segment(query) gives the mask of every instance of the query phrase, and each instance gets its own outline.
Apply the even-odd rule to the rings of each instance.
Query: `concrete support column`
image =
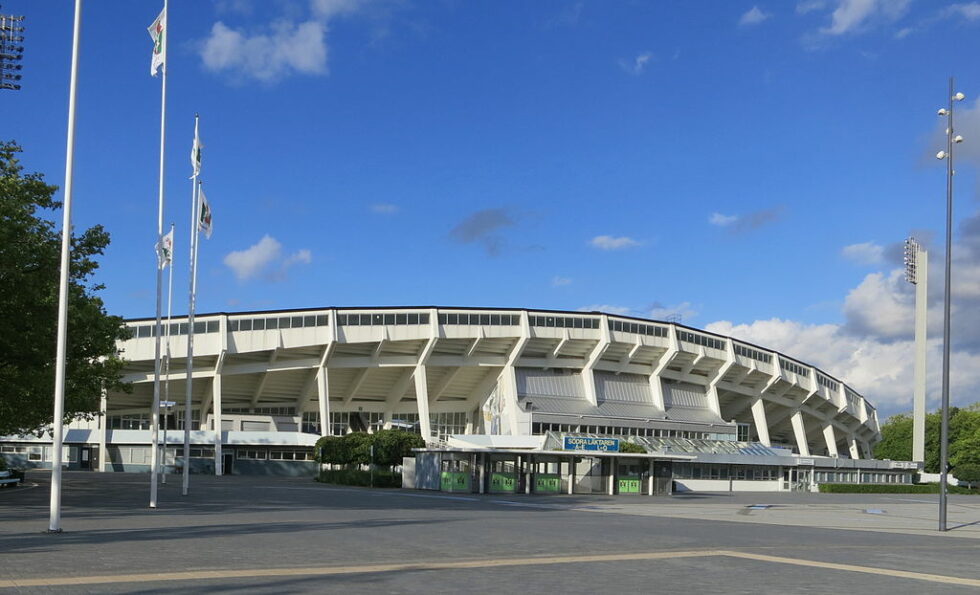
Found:
[[[572,496],[574,487],[575,477],[575,457],[573,456],[569,458],[567,481],[567,493]]]
[[[659,360],[654,366],[653,371],[649,378],[649,382],[653,405],[662,412],[666,410],[664,392],[661,380],[661,373],[670,363],[674,358],[678,352],[678,343],[676,335],[676,329],[672,324],[668,329],[668,348],[662,355]]]
[[[872,459],[871,447],[869,442],[861,439],[858,443],[860,447],[860,451],[862,454],[862,458]]]
[[[485,494],[486,472],[487,460],[487,456],[484,452],[478,455],[479,459],[479,485],[478,494]]]
[[[419,365],[415,367],[414,379],[417,405],[419,416],[421,435],[427,442],[431,442],[433,439],[431,428],[427,384],[426,368],[425,365]]]
[[[616,468],[615,459],[611,458],[609,459],[610,469],[609,467],[608,487],[608,495],[612,496],[615,492],[614,488],[615,484]]]
[[[213,379],[213,396],[214,426],[214,450],[215,462],[214,467],[216,476],[221,476],[223,472],[222,445],[222,382],[220,373],[216,373]]]
[[[525,494],[531,494],[531,485],[533,473],[532,472],[533,462],[532,455],[526,455],[522,458],[524,458],[525,466]]]
[[[852,434],[848,439],[849,452],[852,459],[860,459],[861,457],[860,453],[858,449],[858,444],[856,439]]]
[[[318,406],[320,423],[320,437],[331,435],[329,396],[329,369],[325,366],[321,366],[317,373]]]
[[[104,387],[101,392],[100,403],[99,430],[99,472],[106,472],[108,454],[107,453],[107,438],[109,421],[107,414],[107,392]]]
[[[829,456],[834,457],[838,457],[839,455],[837,445],[836,437],[833,425],[827,421],[823,428],[823,433]]]
[[[766,415],[764,401],[761,397],[757,397],[751,406],[751,410],[756,431],[760,442],[764,445],[768,447],[772,446],[769,433],[767,417]]]
[[[654,493],[654,463],[653,459],[648,459],[648,495],[653,497]]]
[[[807,457],[811,456],[804,426],[802,412],[800,411],[795,411],[791,417],[791,422],[795,438],[800,456]]]

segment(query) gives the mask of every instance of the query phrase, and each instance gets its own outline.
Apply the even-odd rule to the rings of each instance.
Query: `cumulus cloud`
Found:
[[[378,204],[371,205],[371,211],[377,214],[389,215],[397,213],[400,209],[397,205],[385,203]]]
[[[245,281],[261,277],[272,281],[284,279],[287,269],[297,264],[309,264],[312,260],[312,255],[309,249],[303,249],[284,257],[281,243],[274,238],[266,234],[255,244],[244,250],[230,252],[223,260],[224,264],[229,267],[239,281]]]
[[[820,33],[831,36],[837,36],[861,32],[868,29],[881,22],[893,22],[905,15],[911,0],[838,0],[837,6],[831,15],[831,24],[820,29]]]
[[[846,246],[840,251],[843,257],[857,264],[864,265],[870,265],[881,264],[883,261],[884,251],[883,247],[872,242],[865,242]]]
[[[757,6],[753,6],[751,9],[742,14],[739,20],[739,26],[747,26],[759,24],[772,17],[772,13],[766,13]]]
[[[642,74],[648,64],[652,58],[652,53],[648,52],[644,52],[634,57],[632,60],[620,60],[619,64],[622,69],[629,74],[636,76]]]
[[[796,14],[805,14],[816,11],[822,10],[826,5],[825,0],[802,0],[796,4]]]
[[[638,246],[640,245],[640,242],[627,236],[615,237],[607,235],[601,235],[593,238],[589,243],[593,247],[603,250],[616,250]]]
[[[309,18],[301,21],[286,17],[274,20],[266,28],[248,31],[231,27],[220,21],[214,23],[208,37],[199,44],[199,52],[204,66],[208,71],[226,73],[238,79],[253,79],[265,83],[271,83],[293,74],[322,75],[328,72],[328,49],[326,37],[329,22],[336,17],[357,12],[366,2],[359,0],[311,0]]]
[[[498,255],[502,247],[503,240],[496,232],[504,228],[515,225],[515,221],[505,208],[493,208],[475,212],[452,228],[449,233],[450,238],[460,243],[479,243],[483,245],[487,253],[492,256]]]

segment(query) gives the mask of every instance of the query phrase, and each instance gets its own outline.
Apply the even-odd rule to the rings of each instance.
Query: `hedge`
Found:
[[[939,494],[939,483],[924,484],[829,484],[819,484],[819,492],[824,493],[883,493],[906,494]],[[956,486],[948,486],[948,494],[968,494],[977,495],[978,491]]]
[[[371,472],[358,469],[341,469],[337,470],[321,470],[316,480],[325,483],[368,487],[372,485]],[[402,484],[402,477],[400,473],[383,470],[375,470],[373,474],[373,487],[388,488],[400,488]]]

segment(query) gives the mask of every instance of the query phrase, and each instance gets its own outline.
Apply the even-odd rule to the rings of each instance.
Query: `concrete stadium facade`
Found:
[[[192,406],[192,469],[217,473],[312,473],[312,446],[319,436],[394,427],[414,428],[435,448],[446,447],[453,436],[477,435],[538,437],[539,448],[547,435],[609,435],[644,441],[696,440],[754,444],[794,457],[866,461],[880,436],[876,410],[865,398],[838,379],[813,366],[772,350],[679,324],[593,312],[487,308],[383,307],[375,308],[332,308],[197,315],[193,337]],[[132,392],[105,394],[101,415],[91,422],[76,422],[67,429],[66,445],[87,450],[69,453],[73,466],[105,470],[146,471],[154,377],[155,321],[127,320],[134,336],[120,345]],[[170,329],[171,372],[160,393],[179,405],[167,419],[168,465],[179,463],[186,384],[187,319],[173,319]],[[31,440],[6,437],[3,447],[8,460],[32,451],[11,452],[9,445],[33,447]],[[43,467],[44,451],[37,457],[20,457]]]

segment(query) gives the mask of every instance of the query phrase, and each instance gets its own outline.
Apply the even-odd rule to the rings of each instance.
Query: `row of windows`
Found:
[[[815,471],[815,481],[818,483],[858,483],[860,478],[860,483],[911,483],[912,479],[911,474],[905,473],[894,473],[864,472],[860,473],[856,471]]]
[[[194,334],[201,334],[218,332],[220,328],[220,321],[216,320],[198,321],[194,323]],[[132,327],[135,337],[140,338],[155,337],[156,324],[145,324]],[[185,321],[180,323],[170,323],[169,328],[169,336],[187,335],[188,325]],[[162,336],[168,336],[167,327],[167,323],[162,323],[161,328]]]
[[[599,319],[595,318],[569,317],[553,316],[529,316],[529,322],[530,326],[564,328],[574,328],[599,329]]]
[[[429,313],[370,313],[368,314],[342,314],[338,315],[338,324],[342,326],[369,326],[392,325],[425,325],[429,324]]]
[[[704,335],[682,330],[677,330],[677,339],[683,341],[719,350],[724,350],[726,347],[725,341]]]
[[[639,427],[629,427],[573,424],[541,423],[532,423],[532,433],[538,435],[548,432],[569,433],[579,433],[614,436],[676,437],[703,439],[709,438],[707,433],[687,431],[659,429]]]
[[[246,450],[238,450],[236,454],[237,458],[241,460],[285,460],[308,461],[314,460],[312,451],[287,450],[275,449],[268,450],[262,449],[248,449]]]
[[[777,467],[702,463],[675,463],[673,468],[674,478],[679,479],[741,480],[760,481],[772,481],[778,479],[779,470]]]
[[[659,326],[649,325],[617,320],[609,320],[609,330],[618,331],[651,336],[663,337],[667,337],[667,328]]]
[[[475,325],[512,326],[520,324],[520,315],[502,314],[450,313],[441,313],[438,318],[439,324],[458,325]]]
[[[836,393],[839,389],[839,383],[819,373],[816,375],[818,384],[823,386]]]
[[[229,331],[254,331],[296,328],[328,326],[329,318],[326,314],[316,315],[288,316],[278,317],[246,319],[231,319],[227,322]]]
[[[295,407],[260,407],[256,408],[244,407],[237,407],[235,408],[222,408],[222,414],[248,414],[265,415],[288,416],[295,416]]]
[[[151,429],[151,413],[132,413],[130,414],[114,415],[108,416],[108,429],[134,430],[147,430]],[[175,430],[183,430],[184,427],[183,422],[184,417],[182,412],[166,414],[165,410],[161,410],[160,421],[160,427]],[[192,410],[191,419],[191,430],[199,430],[199,410]]]
[[[783,370],[797,374],[798,376],[809,377],[809,369],[799,364],[782,358],[780,358],[780,365]]]
[[[771,363],[772,355],[768,353],[737,344],[734,344],[734,350],[735,354],[741,356],[746,357],[765,363]]]

